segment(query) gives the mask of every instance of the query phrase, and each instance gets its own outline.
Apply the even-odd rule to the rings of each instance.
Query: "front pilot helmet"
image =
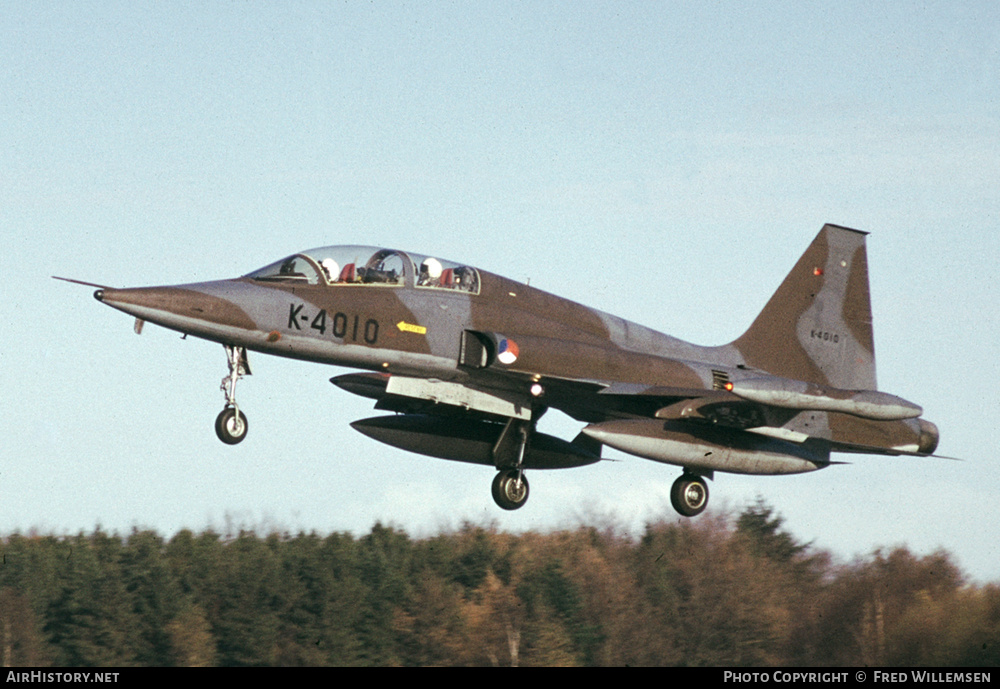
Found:
[[[321,265],[323,267],[331,281],[338,279],[340,272],[340,268],[337,262],[331,258],[326,258],[322,260]]]
[[[442,265],[436,258],[431,257],[426,259],[425,259],[421,265],[421,270],[426,272],[431,279],[436,279],[440,277],[443,271]]]

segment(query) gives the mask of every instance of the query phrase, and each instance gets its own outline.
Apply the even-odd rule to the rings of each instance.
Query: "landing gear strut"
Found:
[[[217,418],[215,424],[216,434],[222,442],[232,445],[239,443],[245,438],[248,430],[248,423],[245,414],[238,408],[235,397],[236,383],[243,375],[251,375],[245,348],[228,345],[224,345],[228,359],[229,374],[223,378],[220,388],[224,393],[226,398],[226,405]]]
[[[703,478],[685,471],[674,483],[670,491],[671,503],[677,512],[686,517],[694,517],[701,513],[707,505],[709,496],[708,488]]]
[[[524,455],[533,426],[532,423],[511,418],[493,448],[494,459],[499,472],[492,482],[492,495],[497,505],[506,510],[517,510],[526,503],[529,493],[529,486],[523,470]]]

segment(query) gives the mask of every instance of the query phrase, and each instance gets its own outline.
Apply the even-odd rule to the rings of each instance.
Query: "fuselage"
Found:
[[[785,474],[808,472],[829,466],[831,452],[927,456],[934,452],[940,435],[920,406],[877,389],[865,232],[828,224],[823,227],[747,330],[730,344],[713,347],[698,346],[515,281],[453,261],[377,247],[331,246],[294,254],[236,279],[170,286],[126,289],[99,288],[94,297],[137,318],[137,333],[144,320],[224,345],[230,372],[221,386],[227,400],[214,425],[220,441],[234,445],[247,437],[248,419],[236,402],[236,382],[249,371],[247,350],[363,370],[330,378],[340,389],[376,400],[375,408],[392,414],[353,422],[351,426],[375,440],[423,455],[494,466],[493,499],[502,509],[518,509],[528,498],[525,470],[571,468],[601,461],[603,446],[683,468],[671,491],[671,503],[685,517],[704,511],[712,473]],[[549,409],[557,409],[586,425],[571,442],[538,432],[537,421]]]
[[[678,460],[662,421],[699,422],[741,433],[746,430],[797,446],[807,439],[820,439],[821,452],[810,450],[804,460],[809,467],[823,465],[814,458],[832,450],[893,453],[931,453],[938,436],[932,424],[914,418],[921,408],[889,395],[830,387],[822,370],[805,355],[807,382],[791,380],[753,366],[763,357],[781,362],[781,352],[799,346],[794,340],[763,346],[747,337],[717,348],[698,346],[501,276],[458,263],[387,249],[351,246],[321,248],[293,255],[237,279],[161,287],[98,290],[95,296],[104,303],[149,322],[233,347],[291,358],[381,372],[398,378],[451,382],[465,390],[444,395],[452,403],[492,413],[498,390],[507,415],[529,417],[528,408],[551,405],[589,424],[637,417],[659,447],[670,447],[657,456],[642,433],[629,431],[629,453],[690,466],[689,459]],[[825,350],[816,345],[831,329],[807,325],[822,310],[812,306],[792,314],[822,364]],[[403,394],[438,400],[438,388],[400,383]],[[831,347],[842,347],[853,336],[837,323]],[[614,446],[617,441],[606,426],[601,442]],[[825,270],[813,269],[810,279],[825,280]],[[728,448],[737,442],[726,436],[719,442]],[[854,349],[868,357],[866,346]]]
[[[251,274],[237,279],[172,286],[99,290],[95,295],[102,302],[141,319],[202,338],[279,356],[406,375],[464,379],[471,371],[459,365],[463,332],[501,334],[520,347],[520,354],[508,364],[499,363],[505,370],[537,375],[649,386],[712,388],[712,368],[739,366],[739,353],[724,347],[699,347],[620,318],[485,271],[475,270],[475,284],[465,289],[420,284],[419,265],[403,252],[392,252],[401,258],[401,278],[386,282],[335,281],[318,272],[314,279]]]

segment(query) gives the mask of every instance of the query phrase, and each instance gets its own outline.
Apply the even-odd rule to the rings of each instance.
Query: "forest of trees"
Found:
[[[0,652],[5,666],[505,665],[815,666],[820,665],[1000,665],[1000,585],[970,585],[944,551],[920,557],[903,548],[877,552],[849,564],[835,564],[830,555],[794,540],[770,507],[760,501],[735,517],[707,516],[694,520],[671,519],[648,524],[640,537],[626,535],[612,527],[515,534],[469,525],[457,531],[420,539],[378,523],[364,536],[240,532],[230,536],[182,531],[167,540],[154,532],[136,530],[124,537],[97,531],[70,537],[14,534],[3,539],[0,572]]]

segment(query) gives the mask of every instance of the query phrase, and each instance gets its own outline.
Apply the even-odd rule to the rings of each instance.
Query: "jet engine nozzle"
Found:
[[[918,444],[918,451],[923,454],[933,454],[937,448],[939,442],[940,436],[937,426],[933,423],[924,419],[919,419],[920,432]]]

